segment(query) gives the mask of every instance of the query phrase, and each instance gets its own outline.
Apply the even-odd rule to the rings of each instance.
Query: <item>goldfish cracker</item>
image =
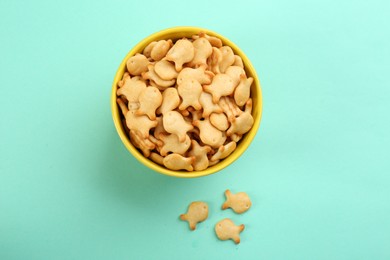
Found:
[[[194,57],[194,53],[195,51],[192,42],[187,39],[180,39],[182,40],[178,40],[168,52],[165,58],[169,61],[173,61],[175,64],[175,68],[178,72],[182,70],[183,66],[183,64],[191,61]]]
[[[232,79],[229,75],[225,74],[217,74],[213,79],[211,84],[209,85],[204,85],[203,88],[204,90],[212,95],[212,99],[214,103],[218,103],[220,98],[223,96],[227,96],[232,94],[234,91],[235,87],[234,83]]]
[[[162,140],[163,144],[161,148],[160,153],[162,156],[166,156],[169,152],[175,153],[183,155],[189,148],[191,144],[191,141],[188,135],[186,135],[186,138],[184,142],[180,142],[178,137],[174,134],[167,135],[161,134],[160,136],[160,140]]]
[[[167,53],[172,46],[173,45],[172,40],[168,39],[170,40],[161,40],[156,43],[153,47],[150,53],[150,57],[155,61],[158,61],[165,57]]]
[[[165,130],[169,133],[176,134],[178,137],[180,142],[184,142],[186,139],[186,134],[189,130],[193,129],[193,126],[186,122],[183,117],[179,112],[175,111],[170,111],[164,114],[163,115],[163,125]]]
[[[128,71],[126,71],[122,77],[122,79],[118,81],[117,85],[119,88],[122,87],[125,81],[126,80],[130,78],[131,78],[131,77]]]
[[[184,81],[183,81],[178,85],[177,89],[180,96],[183,102],[179,105],[179,109],[182,110],[186,109],[187,107],[191,106],[196,110],[200,110],[202,107],[200,103],[199,102],[199,98],[202,92],[202,87],[201,85],[197,80],[193,79],[188,79]]]
[[[141,75],[141,73],[146,72],[148,68],[147,67],[149,64],[150,63],[147,57],[141,54],[137,54],[134,56],[129,58],[126,63],[127,69],[130,74],[134,76]]]
[[[156,87],[150,87],[147,87],[140,93],[139,98],[140,108],[136,111],[136,115],[147,115],[151,120],[155,120],[156,116],[155,112],[157,108],[161,105],[162,101],[162,96],[160,92]]]
[[[130,104],[133,103],[138,103],[139,101],[139,96],[141,92],[145,89],[146,89],[146,85],[144,81],[140,80],[137,78],[131,78],[129,77],[124,80],[124,84],[117,91],[117,95],[120,96],[124,96]]]
[[[246,104],[250,97],[250,88],[253,82],[253,78],[251,77],[248,78],[244,75],[246,74],[241,74],[240,77],[240,82],[238,86],[236,88],[234,92],[234,99],[235,101],[238,106],[242,106]]]
[[[180,97],[176,88],[170,87],[164,90],[162,94],[162,102],[161,106],[157,109],[157,114],[163,114],[173,110],[177,108],[181,102]]]
[[[164,80],[159,77],[156,73],[154,69],[154,65],[150,64],[148,66],[148,71],[141,74],[143,79],[148,80],[148,79],[156,83],[159,87],[164,88],[169,87],[175,84],[175,80],[174,79],[170,80]]]
[[[195,157],[185,157],[179,154],[172,153],[163,158],[163,162],[164,166],[172,170],[182,170],[193,171],[193,167],[192,165],[195,159]]]
[[[117,102],[119,105],[125,118],[127,127],[131,130],[138,131],[140,135],[144,138],[148,138],[150,129],[156,127],[157,123],[157,121],[153,121],[148,118],[148,117],[143,115],[139,116],[135,115],[136,110],[128,110],[127,106],[124,103],[119,97],[117,100]]]
[[[206,66],[201,66],[195,69],[193,68],[185,68],[178,74],[177,79],[177,84],[180,85],[184,80],[193,79],[197,80],[200,84],[210,84],[214,75],[211,71],[206,71]]]
[[[229,128],[226,133],[229,137],[233,134],[237,134],[241,135],[247,133],[253,125],[254,121],[254,120],[251,114],[252,106],[252,101],[253,100],[249,99],[246,104],[245,108],[245,112],[240,115],[241,116],[236,117],[234,122],[232,122],[230,127]]]
[[[223,203],[222,208],[223,210],[228,208],[232,208],[235,213],[241,214],[245,212],[250,208],[252,204],[250,199],[247,193],[243,192],[239,192],[235,194],[233,194],[229,189],[225,191],[226,201]]]
[[[149,43],[145,48],[143,51],[143,55],[148,58],[152,57],[151,56],[151,53],[154,47],[157,43],[157,41],[152,41],[154,42]]]
[[[210,161],[214,161],[223,159],[230,155],[236,148],[236,142],[232,141],[224,145],[219,147],[218,151],[210,158]]]
[[[222,57],[221,61],[219,63],[219,70],[221,73],[225,73],[226,69],[234,63],[235,59],[234,53],[230,46],[224,46],[218,49],[221,51]]]
[[[233,66],[238,66],[242,68],[244,68],[244,65],[242,59],[239,55],[234,55],[234,61]]]
[[[208,57],[212,54],[212,46],[209,41],[205,38],[201,37],[193,41],[194,51],[194,57],[190,63],[189,64],[190,67],[197,67],[201,65],[207,65],[207,61]]]
[[[163,59],[155,63],[154,70],[159,77],[163,80],[167,80],[169,81],[174,79],[177,78],[178,74],[178,73],[175,68],[174,64],[173,64],[165,59]]]
[[[229,75],[232,79],[234,83],[235,87],[236,86],[240,83],[241,77],[243,74],[245,77],[245,72],[242,67],[236,66],[229,66],[226,71],[225,74]]]
[[[195,201],[197,202],[193,202],[189,205],[187,213],[183,214],[180,215],[180,219],[188,222],[191,231],[196,229],[196,225],[200,222],[202,222],[207,219],[208,215],[208,207],[207,203],[199,201]]]
[[[203,38],[207,39],[210,43],[213,46],[218,48],[222,47],[223,43],[222,42],[219,38],[212,36],[205,34],[207,33],[201,32],[197,35],[193,35],[192,38],[196,40],[196,39]]]
[[[216,104],[212,101],[212,97],[211,94],[208,93],[203,91],[200,96],[199,99],[200,105],[201,103],[203,110],[203,114],[201,115],[205,118],[209,117],[212,113],[222,113],[223,111],[223,109],[218,105],[220,104]]]
[[[209,118],[210,119],[210,123],[219,130],[221,131],[225,131],[228,129],[229,125],[228,119],[224,113],[212,113]]]
[[[226,137],[225,133],[221,131],[216,128],[210,123],[209,119],[204,119],[206,120],[198,120],[193,122],[193,125],[197,127],[200,131],[200,135],[199,136],[201,140],[204,144],[208,145],[214,148],[218,148],[225,142],[226,138]]]
[[[233,221],[227,218],[225,218],[217,223],[215,226],[215,230],[217,237],[221,240],[229,240],[229,239],[233,240],[236,244],[240,244],[240,233],[244,230],[245,226],[243,224],[236,226]]]
[[[207,145],[201,146],[196,140],[192,140],[191,143],[191,148],[189,152],[188,153],[189,156],[195,157],[195,162],[194,160],[193,166],[196,171],[200,171],[206,169],[209,165],[209,160],[207,155],[212,151],[211,147]]]

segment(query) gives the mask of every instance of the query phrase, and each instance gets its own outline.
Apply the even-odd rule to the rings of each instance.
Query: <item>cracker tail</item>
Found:
[[[232,240],[236,243],[234,244],[239,244],[240,242],[240,238],[238,235],[232,238]]]
[[[230,199],[231,193],[229,189],[228,188],[225,192],[226,201],[223,203],[222,208],[224,210],[230,207],[229,204],[230,206]]]
[[[228,188],[225,192],[225,195],[228,200],[231,195],[232,194],[230,190]]]
[[[241,232],[245,229],[245,225],[243,224],[242,223],[239,227],[239,231]]]
[[[189,224],[190,228],[192,231],[196,229],[196,223],[195,222],[191,222],[190,220]]]
[[[224,210],[230,207],[229,206],[229,205],[227,201],[225,201],[222,206],[222,210]]]
[[[186,214],[181,214],[180,217],[181,220],[186,221],[187,219],[187,218]]]

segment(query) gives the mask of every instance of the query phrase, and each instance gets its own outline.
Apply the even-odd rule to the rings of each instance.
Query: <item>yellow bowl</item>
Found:
[[[176,177],[191,178],[209,175],[219,171],[231,164],[243,154],[253,140],[259,127],[262,113],[262,97],[260,83],[255,70],[250,61],[242,51],[232,42],[225,37],[217,33],[204,28],[194,27],[174,27],[160,31],[149,36],[137,44],[125,57],[119,67],[115,76],[112,86],[111,101],[111,105],[113,120],[117,131],[124,145],[137,160],[149,168],[163,174]],[[144,156],[138,149],[133,146],[128,137],[122,124],[120,110],[116,102],[117,83],[121,80],[126,68],[126,60],[137,53],[142,53],[143,49],[151,42],[163,39],[171,39],[175,40],[185,37],[189,38],[193,35],[200,32],[204,32],[211,36],[215,36],[221,39],[224,45],[228,45],[233,49],[234,53],[238,55],[242,58],[248,78],[253,76],[254,80],[251,89],[251,96],[253,100],[253,106],[252,115],[254,119],[254,124],[250,131],[244,135],[242,139],[238,142],[237,147],[232,154],[218,163],[204,170],[191,172],[170,170],[160,165],[155,163]]]

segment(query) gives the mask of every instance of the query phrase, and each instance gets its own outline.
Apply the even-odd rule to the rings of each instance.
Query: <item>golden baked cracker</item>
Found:
[[[234,91],[235,87],[234,83],[232,79],[229,75],[225,74],[217,74],[212,80],[211,84],[209,85],[204,85],[203,88],[204,90],[212,95],[212,99],[214,103],[218,103],[221,97],[231,95]]]
[[[146,85],[144,81],[140,80],[137,78],[131,78],[129,77],[124,80],[124,84],[117,91],[117,96],[124,96],[127,100],[129,104],[134,103],[138,103],[139,101],[139,96],[141,92],[145,89],[146,89]]]
[[[203,91],[200,96],[199,99],[200,105],[201,103],[203,110],[203,114],[201,115],[205,118],[209,117],[211,113],[222,113],[223,111],[221,107],[217,104],[216,104],[212,101],[212,97],[211,94],[208,93]]]
[[[144,115],[139,116],[134,113],[136,112],[132,110],[127,113],[125,117],[126,119],[126,123],[129,129],[139,131],[144,138],[145,138],[149,137],[149,133],[150,129],[155,127],[157,125],[157,121],[148,119],[148,116]]]
[[[174,64],[165,59],[163,59],[155,63],[154,68],[154,69],[156,73],[161,79],[166,80],[171,80],[177,78],[178,74],[178,73],[175,68]]]
[[[229,123],[227,118],[225,114],[223,113],[212,113],[209,118],[210,118],[210,123],[219,130],[222,131],[226,131],[229,127]]]
[[[148,58],[150,58],[151,54],[152,51],[154,47],[157,43],[157,41],[153,41],[147,45],[144,49],[143,51],[143,55],[147,57]]]
[[[184,142],[186,138],[187,132],[192,129],[193,129],[193,126],[185,121],[183,117],[179,112],[175,111],[170,111],[164,114],[163,115],[163,124],[164,128],[168,133],[175,134],[178,136],[180,142]]]
[[[154,69],[154,65],[153,64],[149,64],[148,67],[148,71],[143,73],[142,74],[142,78],[146,80],[148,79],[154,82],[159,86],[162,88],[166,88],[171,86],[175,84],[176,81],[174,79],[170,80],[164,80],[159,77],[156,73]]]
[[[155,87],[154,87],[148,86],[150,87],[147,87],[140,93],[139,98],[140,108],[136,111],[136,115],[147,115],[151,120],[155,120],[156,119],[156,115],[155,113],[157,108],[161,105],[162,101],[162,95],[160,91]]]
[[[184,154],[189,148],[191,144],[191,142],[190,138],[187,134],[184,142],[180,142],[176,134],[171,134],[167,135],[161,134],[159,139],[163,142],[163,144],[160,150],[160,155],[165,156],[170,152],[179,154],[184,155]]]
[[[194,55],[194,47],[191,41],[188,41],[190,40],[184,38],[177,41],[176,42],[173,46],[168,52],[165,58],[169,61],[173,61],[175,64],[175,68],[178,72],[182,70],[183,66],[183,64],[189,62],[193,59]]]
[[[209,41],[205,38],[201,37],[193,41],[192,43],[194,47],[194,57],[190,63],[189,62],[188,66],[193,67],[197,67],[201,65],[207,65],[207,61],[208,57],[212,54],[212,46]]]
[[[240,233],[244,230],[245,226],[242,224],[238,226],[235,225],[233,221],[227,218],[225,218],[217,223],[215,226],[215,230],[217,237],[221,240],[229,240],[229,239],[233,240],[236,244],[240,244]]]
[[[229,66],[226,70],[225,74],[229,75],[232,79],[234,83],[235,87],[236,86],[240,83],[241,77],[241,76],[243,73],[246,77],[244,69],[238,66]]]
[[[197,80],[200,84],[210,84],[214,75],[211,71],[206,71],[206,67],[205,66],[201,66],[197,68],[193,68],[187,67],[182,69],[178,75],[177,78],[177,83],[178,85],[182,84],[182,82],[189,79],[193,80],[193,79]]]
[[[210,43],[213,46],[218,48],[222,47],[223,43],[222,43],[221,39],[217,38],[218,37],[211,36],[203,32],[201,32],[197,35],[193,35],[192,38],[196,40],[196,39],[203,38],[207,39]]]
[[[118,81],[117,85],[119,88],[122,87],[126,79],[127,80],[132,77],[130,76],[129,72],[125,71],[127,72],[124,72],[124,73],[121,80]]]
[[[239,55],[234,55],[235,60],[234,61],[233,66],[238,66],[242,68],[244,68],[244,65],[242,59]]]
[[[179,94],[182,100],[181,104],[179,106],[179,110],[183,110],[190,106],[194,108],[196,110],[200,110],[202,107],[199,101],[199,98],[203,90],[201,85],[197,80],[193,79],[186,79],[179,84],[177,88]]]
[[[195,162],[194,160],[193,166],[196,171],[200,171],[206,169],[209,165],[209,160],[207,155],[212,149],[211,147],[207,145],[203,146],[199,145],[199,143],[195,140],[191,140],[191,148],[189,152],[188,153],[189,156],[195,157]]]
[[[207,219],[208,215],[208,207],[207,203],[199,201],[195,201],[197,202],[193,202],[189,205],[187,213],[183,214],[180,215],[180,219],[189,223],[189,226],[191,230],[195,230],[196,228],[197,223],[202,222]]]
[[[251,114],[252,106],[252,99],[249,99],[246,103],[244,113],[235,118],[234,122],[231,122],[231,124],[229,128],[226,132],[227,135],[230,136],[233,134],[237,134],[242,135],[248,132],[251,128],[253,126],[254,120]]]
[[[193,167],[192,165],[195,159],[195,157],[185,157],[179,154],[173,153],[164,157],[163,162],[164,166],[172,170],[182,170],[193,171]]]
[[[177,88],[169,87],[164,90],[162,94],[162,98],[163,98],[161,106],[156,110],[157,114],[163,114],[173,110],[177,108],[181,102],[180,97],[178,93]]]
[[[246,74],[241,74],[240,78],[240,82],[236,88],[234,92],[234,97],[235,101],[238,106],[242,106],[246,104],[250,97],[250,88],[253,82],[253,78],[251,77],[248,78],[244,75]]]
[[[129,73],[134,76],[141,75],[141,73],[146,72],[148,68],[147,67],[149,64],[150,63],[147,57],[139,53],[129,58],[126,63],[126,66]]]
[[[230,155],[236,148],[236,142],[232,141],[224,145],[219,147],[217,151],[210,159],[210,161],[214,161],[223,159]]]
[[[230,46],[222,46],[222,47],[218,49],[221,51],[222,57],[221,61],[219,63],[219,70],[221,73],[225,73],[226,69],[234,63],[235,59],[234,53]]]
[[[209,145],[214,148],[219,148],[225,142],[226,138],[226,137],[225,133],[221,131],[216,128],[210,123],[209,119],[205,118],[207,119],[201,120],[197,120],[193,122],[193,125],[197,127],[200,131],[199,137],[203,143]]]
[[[231,193],[230,189],[225,191],[226,201],[225,201],[222,206],[223,211],[224,210],[228,208],[232,208],[236,213],[240,214],[246,212],[250,208],[252,204],[248,195],[244,192],[239,192],[235,194]]]
[[[158,61],[165,57],[165,56],[169,50],[173,45],[172,40],[168,39],[170,40],[161,40],[156,43],[153,47],[150,53],[150,57],[155,61]]]

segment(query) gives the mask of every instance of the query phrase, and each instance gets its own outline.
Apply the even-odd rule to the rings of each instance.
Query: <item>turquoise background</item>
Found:
[[[390,77],[390,1],[290,1],[286,0],[266,1],[91,1],[27,1],[1,0],[0,5],[0,119],[0,259],[317,259],[390,259]],[[194,25],[214,30],[234,41],[250,58],[259,75],[262,85],[264,103],[263,117],[258,135],[246,153],[230,167],[214,175],[196,179],[178,179],[157,174],[137,162],[122,145],[112,122],[109,101],[112,81],[117,68],[123,58],[134,45],[148,35],[162,29],[179,25]],[[194,199],[209,202],[210,217],[193,232],[178,217]],[[239,246],[230,241],[220,242],[214,234],[214,223],[225,217],[246,225]],[[252,199],[253,207],[243,215],[220,209],[227,187],[234,192],[246,191]]]

